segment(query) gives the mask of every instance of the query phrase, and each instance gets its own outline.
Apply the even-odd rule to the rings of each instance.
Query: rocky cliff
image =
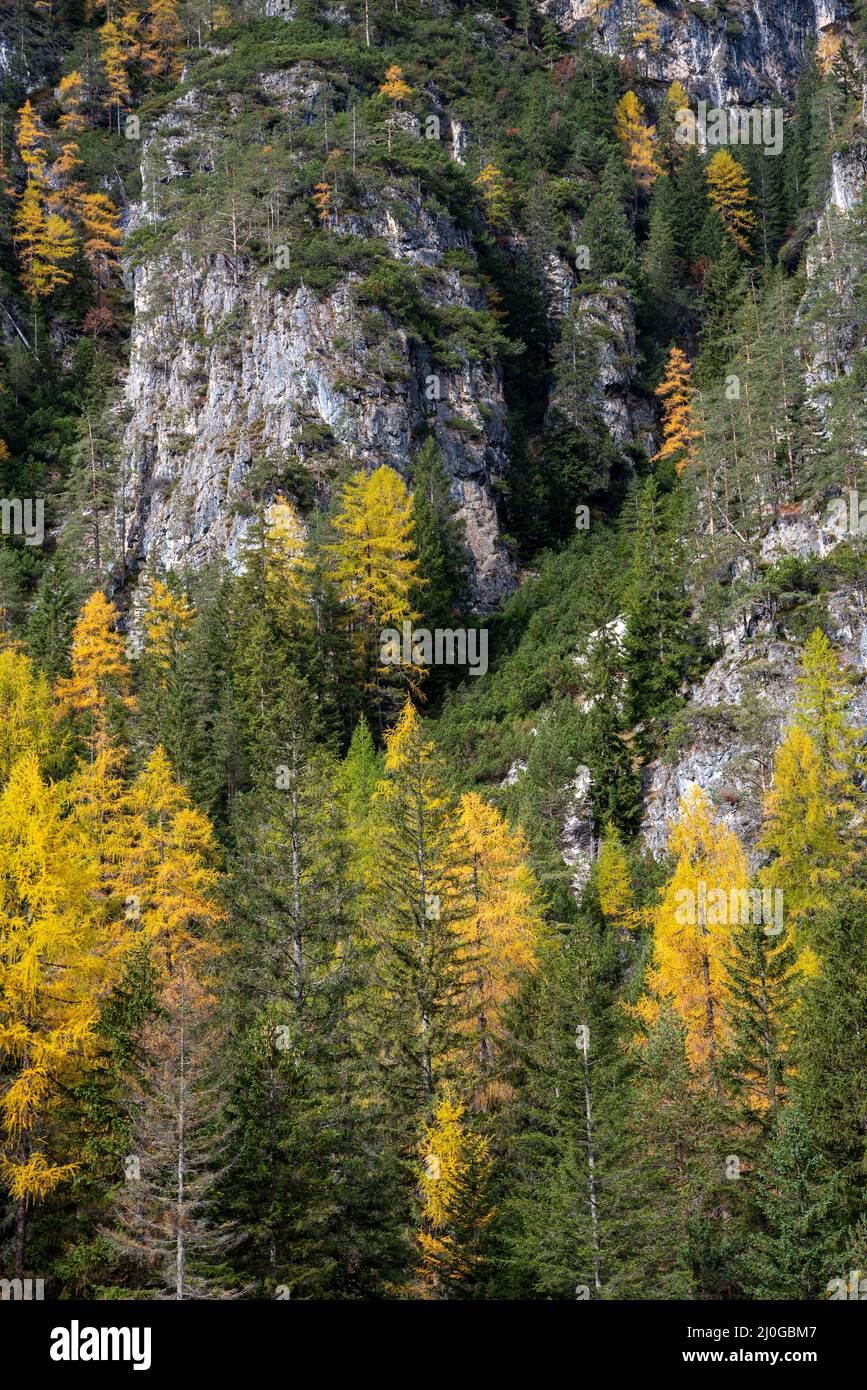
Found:
[[[681,81],[692,95],[702,97],[718,105],[755,103],[775,92],[790,93],[809,43],[846,31],[850,9],[844,0],[763,0],[711,0],[707,3],[683,3],[679,0],[665,0],[657,6],[659,18],[659,46],[638,47],[639,68],[650,80]],[[609,53],[621,55],[629,50],[629,35],[636,30],[636,3],[631,0],[540,0],[540,9],[553,18],[567,35],[597,27],[599,44]]]
[[[270,459],[272,479],[300,465],[314,476],[321,495],[342,463],[368,468],[386,463],[411,480],[412,459],[428,432],[440,447],[465,526],[472,561],[471,590],[478,611],[489,611],[514,584],[514,567],[500,539],[493,489],[506,468],[506,436],[501,364],[452,337],[445,355],[382,308],[358,302],[363,270],[350,270],[325,289],[308,284],[302,271],[287,285],[279,280],[280,269],[292,270],[292,251],[276,231],[264,253],[246,223],[241,234],[225,227],[203,237],[200,228],[175,231],[130,269],[135,312],[125,401],[131,417],[122,448],[129,478],[127,554],[133,569],[153,555],[168,567],[194,566],[219,553],[236,565],[248,522],[252,465]],[[375,249],[377,257],[413,268],[423,282],[426,303],[452,321],[487,309],[470,237],[445,210],[389,183],[366,194],[352,212],[328,214],[328,233]],[[205,201],[212,176],[215,201],[226,197],[220,143],[206,97],[192,89],[143,136],[143,199],[130,225],[158,237],[166,201],[190,174],[183,152],[193,144],[210,153],[195,167]],[[324,79],[316,69],[300,63],[287,71],[259,74],[254,98],[301,124],[323,103]],[[403,135],[423,139],[417,120],[405,118]]]

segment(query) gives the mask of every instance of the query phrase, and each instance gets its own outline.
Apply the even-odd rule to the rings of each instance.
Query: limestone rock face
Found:
[[[437,439],[463,517],[472,561],[471,590],[477,610],[489,612],[514,585],[514,566],[500,540],[493,485],[506,469],[505,410],[499,361],[456,348],[446,368],[434,362],[428,345],[383,311],[373,324],[356,301],[360,274],[350,271],[324,292],[301,283],[281,289],[270,266],[225,243],[191,246],[190,236],[179,231],[157,255],[144,257],[130,270],[135,310],[125,404],[130,417],[122,449],[127,478],[127,556],[133,570],[153,554],[167,567],[198,566],[217,554],[236,566],[249,520],[247,478],[253,463],[272,456],[307,466],[317,478],[325,456],[370,469],[387,463],[411,481],[413,458],[428,431]],[[332,229],[374,242],[395,261],[421,268],[430,303],[457,311],[486,309],[484,295],[445,259],[450,252],[473,264],[472,240],[442,211],[387,187]],[[131,228],[159,228],[162,192],[188,175],[183,158],[192,144],[207,152],[208,103],[189,91],[143,140],[143,198],[131,217]],[[260,89],[270,102],[290,104],[301,115],[317,101],[319,89],[316,73],[300,67],[261,76]],[[205,152],[196,172],[211,172]]]
[[[650,78],[669,82],[678,79],[691,94],[719,105],[756,103],[776,90],[790,90],[809,42],[824,34],[841,32],[845,27],[849,11],[843,0],[738,0],[729,5],[686,3],[681,0],[659,0],[660,41],[658,52],[640,56]],[[595,0],[538,0],[541,11],[554,18],[566,34],[589,28],[596,8]],[[598,42],[608,53],[623,53],[623,29],[627,24],[631,0],[614,0],[602,13],[598,31]]]

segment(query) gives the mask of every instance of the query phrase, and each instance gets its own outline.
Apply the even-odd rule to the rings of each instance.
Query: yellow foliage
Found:
[[[183,594],[177,596],[160,580],[154,576],[151,580],[146,597],[143,618],[145,642],[144,651],[164,673],[169,671],[183,648],[186,632],[195,615],[194,611]]]
[[[392,65],[387,68],[384,82],[379,88],[379,93],[398,104],[406,99],[411,95],[412,89],[403,79],[403,70],[397,65]]]
[[[707,166],[708,198],[736,245],[746,254],[750,254],[749,236],[755,227],[755,216],[751,208],[752,197],[749,191],[749,178],[744,168],[726,149],[717,152]]]
[[[500,168],[489,162],[482,170],[474,182],[481,192],[484,201],[487,218],[495,226],[506,223],[509,215],[509,199],[507,182]]]
[[[88,848],[73,822],[64,816],[64,791],[43,781],[35,751],[28,751],[17,760],[0,797],[0,1137],[0,1158],[3,1176],[15,1196],[25,1202],[42,1198],[71,1174],[72,1166],[50,1162],[36,1146],[34,1138],[63,1093],[91,1042],[101,987],[105,985],[104,960],[90,898],[95,872]]]
[[[333,521],[338,539],[328,548],[335,560],[331,576],[337,585],[342,599],[358,617],[362,629],[369,637],[385,627],[418,616],[411,610],[410,591],[417,580],[418,562],[415,554],[412,497],[400,476],[392,468],[381,466],[369,475],[361,471],[354,474],[343,490],[340,510]]]
[[[694,443],[698,436],[693,420],[693,405],[694,389],[691,385],[691,364],[679,347],[673,346],[670,351],[665,373],[663,379],[654,392],[663,401],[662,432],[662,442],[659,450],[653,457],[655,461],[674,458],[679,473],[694,460]]]
[[[122,637],[116,632],[117,610],[98,589],[85,603],[74,628],[71,646],[71,675],[57,682],[56,693],[63,712],[83,717],[85,725],[85,741],[93,753],[106,749],[111,743],[111,717],[114,709],[135,710],[136,702],[129,693],[131,676]]]
[[[475,1035],[475,1053],[482,1083],[481,1104],[488,1098],[485,1074],[494,1062],[496,1045],[503,1034],[502,1009],[507,1000],[513,996],[523,975],[536,969],[538,944],[543,925],[540,890],[529,863],[529,847],[522,829],[512,830],[499,812],[474,792],[461,797],[453,841],[461,891],[472,905],[471,915],[460,924],[470,968],[469,1027]]]
[[[646,123],[644,108],[634,92],[628,90],[615,106],[615,132],[623,147],[627,164],[637,184],[642,190],[647,191],[661,171],[655,157],[655,127]]]
[[[627,854],[620,834],[615,826],[609,823],[605,830],[600,849],[597,864],[598,887],[602,911],[606,918],[617,927],[635,931],[642,923],[642,913],[635,908]]]
[[[746,855],[736,835],[715,820],[709,798],[700,788],[694,788],[681,799],[678,820],[672,830],[669,848],[678,858],[673,877],[661,892],[661,902],[653,913],[654,943],[649,995],[639,1009],[646,1022],[653,1022],[660,1000],[669,1000],[686,1028],[688,1057],[697,1069],[712,1061],[725,1032],[721,1008],[725,978],[724,960],[730,933],[732,895],[748,891],[749,873]]]
[[[289,632],[310,620],[312,561],[307,553],[307,537],[303,520],[294,506],[281,495],[267,507],[264,552],[266,602],[273,616],[284,632]]]

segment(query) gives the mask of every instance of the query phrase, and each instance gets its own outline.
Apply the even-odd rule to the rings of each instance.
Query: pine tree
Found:
[[[821,968],[803,983],[791,1060],[797,1073],[791,1087],[809,1122],[812,1174],[829,1214],[819,1227],[836,1248],[836,1263],[823,1274],[820,1262],[813,1265],[811,1275],[823,1285],[829,1277],[842,1272],[848,1230],[863,1212],[863,1175],[867,1152],[867,1087],[865,1083],[865,1038],[859,1024],[867,999],[867,952],[863,929],[864,870],[859,866],[858,882],[836,891],[826,908],[815,915],[812,937]]]
[[[63,497],[65,519],[61,537],[61,547],[83,594],[104,583],[116,563],[123,560],[122,518],[118,517],[118,481],[116,425],[109,408],[114,396],[114,369],[109,358],[97,350],[86,369],[79,397],[79,420],[75,438],[70,451],[70,466]]]
[[[780,1119],[779,1130],[767,1161],[758,1171],[753,1185],[757,1204],[763,1218],[763,1229],[751,1236],[747,1264],[753,1298],[800,1300],[816,1298],[824,1290],[827,1280],[843,1268],[842,1257],[834,1263],[835,1227],[840,1218],[834,1174],[827,1169],[807,1115],[798,1103],[785,1106]]]
[[[588,247],[591,274],[593,283],[614,277],[628,286],[635,283],[638,269],[635,238],[625,212],[622,179],[622,163],[619,172],[613,160],[609,160],[603,172],[598,189],[580,225],[580,242]]]
[[[692,634],[683,575],[683,563],[674,523],[677,515],[670,498],[661,497],[654,478],[648,478],[639,497],[632,563],[626,606],[625,667],[627,682],[627,714],[632,724],[643,723],[640,739],[641,751],[648,754],[673,710],[680,685],[693,666],[698,655]]]
[[[428,438],[413,462],[412,508],[414,523],[413,533],[418,561],[418,574],[424,582],[413,587],[409,595],[409,603],[418,613],[421,624],[432,632],[438,629],[449,629],[454,625],[457,612],[463,607],[468,562],[463,523],[457,516],[458,508],[451,495],[449,480],[441,453],[433,439]],[[429,699],[447,682],[447,668],[432,668],[425,687]]]
[[[561,929],[558,941],[543,955],[524,1013],[512,1019],[510,1056],[514,1095],[506,1113],[506,1168],[503,1188],[502,1235],[509,1268],[515,1271],[517,1296],[567,1299],[634,1296],[641,1287],[641,1240],[637,1228],[642,1199],[626,1121],[631,1101],[630,1080],[631,1064],[625,1048],[625,1016],[616,999],[620,949],[615,934],[606,931],[599,917],[585,911],[577,923]]]
[[[600,835],[609,821],[630,834],[636,829],[641,816],[641,793],[640,776],[629,737],[630,728],[626,707],[626,649],[624,640],[619,636],[617,619],[599,625],[593,640],[588,642],[586,674],[585,699],[588,710],[586,722],[584,755],[591,770],[590,796],[596,834]]]
[[[729,1038],[721,1064],[721,1075],[735,1103],[740,1123],[748,1130],[758,1130],[758,1139],[774,1132],[787,1095],[789,1078],[789,1055],[796,1028],[794,1011],[798,978],[793,947],[789,935],[771,936],[764,924],[738,922],[733,926],[725,959],[724,1011]]]
[[[222,1094],[212,1072],[217,1036],[213,1025],[214,997],[181,955],[159,994],[159,1012],[142,1027],[139,1049],[142,1059],[127,1077],[127,1093],[132,1119],[124,1181],[116,1191],[106,1235],[120,1251],[140,1266],[144,1297],[176,1299],[229,1297],[228,1272],[221,1264],[237,1237],[229,1222],[216,1223],[211,1214],[215,1192],[228,1162],[226,1139],[221,1133]]]

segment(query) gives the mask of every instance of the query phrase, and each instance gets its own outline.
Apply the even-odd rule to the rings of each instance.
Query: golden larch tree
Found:
[[[57,122],[59,130],[66,134],[77,134],[86,129],[87,123],[81,109],[84,97],[84,81],[81,72],[74,70],[61,78],[56,93],[61,112]]]
[[[756,225],[751,205],[753,201],[749,186],[749,177],[745,169],[726,149],[716,152],[707,167],[708,198],[737,247],[748,256],[751,252],[750,237]]]
[[[47,133],[41,118],[28,98],[18,112],[15,127],[16,144],[21,161],[24,166],[28,180],[38,185],[44,184],[47,168],[47,159],[45,148]]]
[[[721,1007],[726,979],[724,963],[731,929],[732,904],[740,921],[742,895],[749,892],[750,879],[747,858],[738,837],[715,818],[709,796],[696,786],[681,798],[678,819],[672,830],[668,849],[678,858],[673,876],[661,892],[661,901],[653,913],[653,962],[649,975],[650,994],[639,1005],[639,1014],[650,1024],[657,1018],[660,1001],[669,1000],[685,1026],[687,1052],[693,1066],[700,1070],[714,1062],[725,1031]]]
[[[411,590],[418,581],[418,561],[415,553],[412,496],[402,479],[394,470],[384,465],[370,473],[356,472],[343,489],[334,523],[337,538],[328,548],[333,560],[331,576],[351,614],[358,651],[369,677],[376,662],[380,633],[384,629],[416,616],[410,601]]]
[[[661,171],[655,156],[655,127],[646,122],[644,108],[634,92],[628,90],[615,106],[615,132],[622,145],[626,162],[638,187],[646,192]]]
[[[641,925],[642,915],[635,905],[635,897],[632,885],[628,856],[621,835],[616,826],[609,822],[605,829],[599,851],[596,868],[600,904],[604,917],[616,927],[632,931]]]
[[[488,1193],[492,1159],[487,1138],[473,1132],[465,1120],[465,1107],[447,1085],[438,1097],[431,1125],[426,1126],[420,1143],[418,1181],[421,1204],[421,1227],[416,1237],[419,1258],[411,1294],[424,1300],[439,1300],[466,1296],[483,1258],[482,1240],[495,1212]]]
[[[493,1095],[491,1076],[503,1031],[502,1010],[507,1000],[514,995],[523,976],[535,969],[542,928],[541,895],[529,861],[529,848],[523,830],[511,828],[496,808],[472,791],[461,796],[455,832],[455,852],[463,881],[462,892],[472,906],[471,914],[461,926],[469,966],[470,992],[467,1027],[472,1031],[479,1086],[478,1100],[483,1109]]]
[[[670,350],[663,379],[655,390],[655,394],[662,402],[662,440],[659,451],[653,456],[654,461],[674,460],[678,472],[682,472],[695,458],[694,445],[698,435],[694,421],[694,389],[691,383],[691,364],[682,350],[675,345]]]
[[[278,627],[285,633],[291,633],[309,624],[312,618],[311,589],[313,562],[308,553],[308,540],[305,525],[296,507],[284,496],[279,496],[267,507],[264,543],[264,577],[266,604]]]
[[[27,1209],[73,1175],[77,1164],[51,1152],[64,1147],[51,1119],[90,1045],[98,1004],[99,945],[94,941],[90,896],[93,867],[85,841],[65,814],[62,788],[44,782],[36,753],[30,750],[15,763],[0,799],[0,1173],[16,1208],[16,1275],[23,1274]]]

